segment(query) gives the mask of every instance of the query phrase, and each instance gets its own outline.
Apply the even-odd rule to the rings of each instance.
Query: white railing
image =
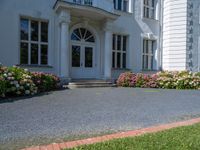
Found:
[[[73,0],[74,3],[85,5],[89,5],[92,6],[93,4],[93,0]]]

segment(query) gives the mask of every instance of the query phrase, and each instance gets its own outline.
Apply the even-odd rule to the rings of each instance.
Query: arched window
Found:
[[[94,35],[88,30],[84,28],[78,28],[74,30],[71,36],[71,40],[75,41],[79,41],[84,40],[86,42],[94,43],[95,41]]]

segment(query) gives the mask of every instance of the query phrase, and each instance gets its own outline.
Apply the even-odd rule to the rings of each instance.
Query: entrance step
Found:
[[[100,87],[98,88],[103,87],[113,87],[117,86],[110,81],[102,80],[71,80],[73,81],[69,82],[68,87],[69,89],[82,88],[89,88]]]

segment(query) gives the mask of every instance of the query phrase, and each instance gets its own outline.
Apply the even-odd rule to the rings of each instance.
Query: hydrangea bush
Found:
[[[48,91],[56,89],[59,82],[60,81],[58,77],[55,76],[50,74],[40,73],[32,73],[25,69],[24,69],[17,67],[5,67],[1,65],[0,66],[0,97],[13,96],[14,96],[34,95],[40,92]]]
[[[129,72],[125,73],[122,73],[119,77],[117,81],[117,85],[119,86],[126,87],[133,87],[150,88],[157,88],[158,86],[157,79],[157,75],[152,75],[142,74],[138,73],[140,74],[136,74]]]
[[[127,87],[132,87],[151,88],[155,88],[174,89],[200,89],[200,73],[194,73],[186,71],[176,72],[178,71],[172,72],[167,71],[163,71],[156,74],[151,75],[143,74],[135,74],[130,72],[121,74],[117,81],[118,86]]]
[[[38,88],[38,91],[41,92],[50,91],[58,88],[59,87],[60,79],[56,76],[52,74],[45,73],[39,72],[33,72],[32,75],[32,79],[34,83],[35,83]]]

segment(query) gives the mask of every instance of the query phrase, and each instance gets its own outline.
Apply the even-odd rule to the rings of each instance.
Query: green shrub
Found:
[[[42,73],[32,73],[24,69],[17,67],[5,67],[1,65],[0,66],[0,97],[13,96],[33,95],[38,93],[41,92],[55,90],[57,87],[58,89],[59,78],[54,75]],[[41,81],[39,84],[38,81]]]
[[[58,85],[60,81],[59,78],[52,74],[43,73],[39,72],[34,72],[33,74],[32,72],[32,77],[33,81],[36,85],[38,88],[39,92],[42,92],[49,91],[57,89],[59,85]]]

